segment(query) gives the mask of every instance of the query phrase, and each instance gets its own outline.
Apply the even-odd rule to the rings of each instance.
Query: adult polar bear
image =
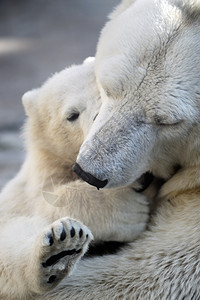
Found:
[[[102,108],[81,150],[77,161],[82,169],[101,181],[108,180],[107,187],[120,186],[134,180],[144,172],[151,170],[155,175],[163,178],[167,181],[160,193],[160,206],[149,231],[139,240],[117,255],[82,261],[71,278],[66,278],[55,291],[42,299],[85,299],[140,299],[144,300],[173,299],[200,299],[200,152],[199,126],[200,114],[200,6],[199,1],[136,0],[130,7],[120,14],[116,12],[114,17],[106,26],[102,33],[97,52],[96,74],[101,91],[103,102]]]

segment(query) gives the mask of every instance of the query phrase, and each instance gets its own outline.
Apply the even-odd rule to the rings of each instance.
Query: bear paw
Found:
[[[56,221],[47,228],[39,238],[42,249],[41,248],[39,259],[39,266],[38,270],[40,274],[38,274],[38,280],[40,288],[39,290],[47,290],[55,286],[67,275],[72,271],[75,265],[78,261],[84,254],[87,250],[89,244],[93,237],[89,229],[85,226],[79,222],[75,220],[67,218],[63,218]]]

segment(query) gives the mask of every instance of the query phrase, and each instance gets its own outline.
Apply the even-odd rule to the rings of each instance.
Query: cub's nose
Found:
[[[96,178],[92,175],[91,174],[84,171],[79,165],[80,164],[75,163],[72,168],[75,173],[81,178],[89,184],[94,186],[97,187],[98,191],[101,187],[102,189],[108,182],[108,180],[106,180],[102,181]]]

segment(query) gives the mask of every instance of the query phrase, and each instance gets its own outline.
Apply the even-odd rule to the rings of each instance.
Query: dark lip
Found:
[[[86,172],[81,168],[79,164],[75,163],[72,168],[72,169],[77,175],[78,176],[83,180],[89,184],[96,187],[99,191],[100,188],[104,188],[108,182],[108,180],[106,180],[102,181],[96,178],[92,175],[91,174]]]

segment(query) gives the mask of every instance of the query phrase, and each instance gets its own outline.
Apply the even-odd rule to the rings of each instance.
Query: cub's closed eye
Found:
[[[79,112],[75,112],[71,114],[67,117],[67,118],[68,121],[72,122],[78,119],[78,118],[80,114]]]

